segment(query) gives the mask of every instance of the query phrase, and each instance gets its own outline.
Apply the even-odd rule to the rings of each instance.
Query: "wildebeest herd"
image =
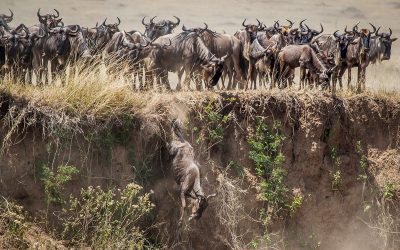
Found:
[[[342,32],[338,30],[331,34],[324,34],[322,23],[318,29],[310,28],[303,19],[296,28],[290,19],[285,26],[276,20],[271,27],[266,25],[257,19],[257,23],[250,24],[245,19],[242,23],[242,28],[233,35],[212,31],[205,22],[204,27],[190,28],[183,26],[181,32],[174,32],[181,23],[181,19],[155,21],[156,17],[142,19],[144,33],[135,30],[127,31],[119,29],[120,19],[115,23],[109,23],[107,19],[91,28],[86,28],[79,25],[65,25],[57,10],[52,14],[42,14],[39,8],[37,15],[39,23],[29,27],[23,24],[12,28],[13,13],[0,15],[0,79],[11,74],[19,82],[31,83],[33,72],[38,84],[49,84],[48,71],[54,77],[64,74],[67,64],[102,62],[109,70],[121,69],[123,75],[135,82],[134,86],[141,90],[157,88],[171,90],[167,74],[172,71],[178,75],[178,83],[176,89],[189,89],[192,81],[198,90],[215,86],[220,82],[220,89],[251,89],[273,87],[286,88],[294,83],[295,69],[300,67],[300,79],[299,88],[314,87],[336,91],[336,82],[342,89],[342,78],[346,70],[348,71],[348,88],[353,88],[351,84],[351,69],[357,66],[358,76],[355,88],[359,91],[365,90],[366,69],[369,64],[389,60],[391,55],[391,44],[398,38],[393,38],[391,29],[386,33],[370,23],[368,28],[360,28],[358,23],[348,30],[347,26]],[[116,68],[114,62],[122,62]]]

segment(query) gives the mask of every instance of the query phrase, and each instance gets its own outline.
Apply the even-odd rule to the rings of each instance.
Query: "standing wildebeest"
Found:
[[[13,20],[13,13],[9,8],[11,15],[1,14],[0,17],[0,32],[4,33],[8,33],[11,29],[8,24],[9,23]],[[3,45],[1,43],[0,46],[0,69],[4,65],[5,61],[5,49]],[[0,70],[0,79],[1,78],[3,77],[2,70]]]
[[[221,58],[228,55],[224,62],[223,73],[228,76],[228,90],[236,86],[236,81],[234,84],[232,80],[239,81],[243,81],[245,78],[244,73],[246,70],[243,64],[243,60],[242,47],[241,42],[235,37],[231,35],[227,34],[220,34],[210,30],[207,24],[205,24],[205,28],[200,28],[186,29],[185,25],[182,28],[183,31],[190,32],[196,32],[210,51],[212,53],[217,57]],[[236,71],[237,79],[233,79],[233,76]],[[222,81],[222,87],[225,88],[224,81]]]
[[[339,70],[338,77],[341,78],[347,68],[348,74],[348,87],[350,87],[351,79],[351,67],[358,67],[357,92],[360,92],[363,87],[365,90],[366,73],[366,69],[370,62],[369,55],[371,35],[376,32],[375,26],[370,23],[370,24],[373,29],[372,33],[369,29],[365,28],[358,32],[357,25],[353,27],[353,31],[350,33],[358,37],[349,44],[347,50],[345,60],[342,61],[341,66]]]
[[[30,75],[32,68],[32,49],[33,45],[37,39],[43,38],[46,35],[30,34],[28,28],[22,24],[15,29],[10,31],[10,33],[2,34],[1,37],[1,43],[4,47],[5,51],[5,57],[4,64],[1,69],[6,72],[11,72],[13,76],[17,82],[23,82],[25,76],[28,72],[28,83],[30,80]],[[21,30],[24,33],[20,33]]]
[[[319,59],[317,55],[312,48],[308,45],[289,45],[281,49],[278,55],[279,71],[279,80],[284,82],[288,81],[289,85],[291,86],[293,79],[294,72],[295,68],[300,67],[300,84],[299,89],[304,88],[305,73],[306,69],[307,69],[318,74],[319,79],[319,83],[326,87],[328,83],[329,76],[327,75],[331,73],[331,70],[327,69],[323,62]]]
[[[80,29],[78,25],[73,26],[48,28],[49,35],[44,43],[43,49],[44,53],[43,60],[43,65],[45,68],[50,61],[50,71],[53,77],[53,81],[57,73],[60,73],[63,68],[64,68],[71,53],[72,49],[70,37],[77,36]],[[45,74],[46,79],[47,74]],[[47,70],[44,71],[47,72]]]
[[[398,39],[396,38],[391,38],[392,32],[392,31],[389,27],[389,33],[383,33],[385,32],[379,33],[380,26],[375,33],[376,37],[371,38],[370,53],[369,51],[370,62],[374,64],[377,62],[381,62],[385,60],[389,60],[391,56],[391,50],[392,42],[396,41]]]
[[[115,33],[120,31],[118,26],[119,26],[121,22],[118,16],[117,18],[118,22],[116,23],[110,24],[106,24],[107,17],[100,26],[95,25],[97,26],[95,28],[86,30],[88,32],[87,36],[93,43],[91,50],[91,54],[95,55],[98,54],[102,53],[102,52],[106,45],[111,39]]]
[[[207,207],[209,198],[217,196],[214,194],[206,196],[201,186],[200,169],[199,165],[195,160],[193,147],[184,138],[179,125],[175,119],[172,123],[172,128],[177,139],[172,141],[168,146],[170,155],[173,156],[172,166],[174,178],[180,189],[180,197],[182,206],[180,213],[179,223],[182,223],[186,206],[186,198],[190,198],[194,200],[194,205],[192,209],[192,213],[189,218],[189,221],[193,219],[200,219],[203,213]]]
[[[324,29],[321,23],[320,25],[321,29],[322,30],[318,31],[314,29],[310,29],[307,24],[303,24],[306,19],[305,19],[300,22],[299,29],[301,35],[300,37],[300,41],[296,43],[299,44],[306,44],[310,43],[313,39],[315,37],[323,33]]]
[[[143,17],[142,22],[142,23],[145,27],[145,31],[144,33],[150,40],[154,40],[161,36],[169,34],[171,34],[173,30],[174,29],[179,25],[180,21],[179,17],[174,16],[175,19],[176,17],[177,22],[175,22],[168,20],[162,20],[156,23],[154,23],[154,19],[157,17],[155,16],[151,18],[149,23],[145,23],[145,18],[147,17]]]
[[[210,51],[196,32],[183,32],[179,34],[171,34],[159,37],[153,42],[162,45],[170,43],[171,44],[160,56],[151,59],[151,65],[150,70],[155,70],[156,76],[161,78],[163,84],[168,85],[168,72],[178,72],[183,66],[185,75],[184,84],[184,88],[189,88],[191,77],[192,79],[194,73],[202,71],[203,66],[217,65],[221,65],[221,59],[217,57]],[[217,84],[223,68],[217,66],[214,75],[211,81],[206,84],[213,86]]]

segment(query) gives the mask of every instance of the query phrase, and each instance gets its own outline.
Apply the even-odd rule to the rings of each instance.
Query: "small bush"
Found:
[[[27,249],[29,246],[28,242],[24,239],[24,235],[27,229],[26,221],[26,217],[23,211],[22,207],[8,201],[4,197],[0,203],[0,245],[2,249]]]
[[[205,120],[206,121],[205,128],[206,128],[208,137],[212,145],[216,145],[222,143],[224,134],[224,127],[228,121],[229,117],[225,115],[222,115],[217,109],[216,111],[216,106],[214,102],[210,101],[206,107],[204,108]]]
[[[383,197],[386,199],[393,199],[395,197],[397,188],[395,183],[388,183],[384,186],[383,191]]]
[[[143,231],[141,231],[138,225],[145,216],[149,214],[154,206],[150,201],[150,193],[140,194],[142,187],[133,183],[126,186],[123,190],[113,188],[106,191],[98,187],[90,187],[81,190],[80,198],[71,197],[69,208],[63,210],[63,222],[64,227],[63,236],[65,239],[69,239],[72,245],[82,246],[87,245],[93,249],[146,249],[153,248],[146,238]]]
[[[53,204],[60,205],[65,203],[61,195],[61,191],[63,190],[63,185],[72,179],[72,176],[80,172],[75,167],[66,165],[62,165],[57,167],[56,172],[50,169],[47,165],[43,165],[42,168],[41,178],[40,178],[43,183],[45,191],[47,204]]]

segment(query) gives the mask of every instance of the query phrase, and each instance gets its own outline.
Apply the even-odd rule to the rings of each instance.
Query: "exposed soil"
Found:
[[[306,93],[298,94],[264,94],[251,92],[246,94],[230,93],[189,95],[178,98],[169,97],[169,107],[182,107],[179,114],[171,112],[185,121],[187,138],[196,150],[201,167],[204,188],[206,193],[218,192],[219,196],[214,199],[200,220],[178,226],[179,207],[178,188],[171,176],[165,142],[170,140],[171,133],[169,126],[171,117],[163,117],[151,126],[151,119],[136,118],[131,122],[117,121],[106,134],[88,125],[81,125],[81,132],[63,130],[56,126],[52,135],[47,134],[53,121],[41,113],[44,109],[31,108],[12,135],[11,144],[1,157],[0,170],[0,194],[13,199],[22,205],[32,216],[42,217],[46,208],[43,186],[38,177],[41,165],[46,164],[53,167],[63,164],[75,165],[81,172],[66,187],[64,195],[77,194],[81,188],[90,185],[107,187],[114,186],[121,187],[134,180],[145,186],[146,191],[153,190],[152,198],[157,208],[153,220],[159,240],[176,249],[229,249],[240,243],[246,244],[263,235],[264,227],[258,222],[259,210],[265,205],[257,199],[257,178],[254,173],[253,163],[248,157],[248,137],[254,127],[254,116],[264,116],[268,124],[278,121],[282,122],[282,131],[285,136],[282,151],[285,157],[284,167],[288,173],[285,183],[290,189],[304,197],[304,201],[299,210],[292,216],[287,215],[271,224],[269,231],[276,234],[271,243],[282,249],[282,244],[277,240],[283,238],[287,249],[309,249],[319,245],[321,249],[385,249],[386,239],[366,224],[372,225],[371,217],[378,211],[374,206],[366,211],[366,204],[371,204],[375,196],[371,190],[382,188],[389,183],[400,185],[400,101],[386,98],[374,98],[364,95],[342,98],[333,98],[326,94],[310,95]],[[229,115],[229,121],[223,128],[223,141],[207,150],[207,140],[199,140],[199,136],[204,132],[204,117],[200,111],[210,100],[219,104],[221,114]],[[2,140],[11,128],[5,119],[10,112],[19,113],[29,104],[2,95]],[[355,145],[359,140],[368,159],[369,184],[367,188],[358,178],[361,173],[359,158]],[[336,170],[329,152],[332,147],[336,148],[340,166],[342,183],[338,189],[332,188],[331,173]],[[238,218],[235,224],[226,223],[222,202],[240,202],[229,212]],[[226,169],[231,161],[242,167],[242,171],[232,168]],[[231,198],[224,196],[223,187],[235,192]],[[66,119],[73,119],[73,114],[64,114]],[[49,211],[55,211],[61,207],[51,206]],[[56,224],[56,220],[50,216],[51,222]],[[264,249],[265,243],[257,246]],[[92,133],[94,139],[87,140]],[[163,110],[162,104],[156,109]],[[394,197],[396,203],[400,197]],[[236,195],[242,199],[235,200]],[[233,237],[232,230],[238,238]]]

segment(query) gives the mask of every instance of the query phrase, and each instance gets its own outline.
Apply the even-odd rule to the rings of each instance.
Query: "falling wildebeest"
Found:
[[[186,198],[190,198],[194,200],[192,209],[192,213],[189,218],[189,222],[193,219],[200,219],[203,213],[207,207],[209,198],[217,196],[214,194],[206,196],[201,186],[200,173],[200,169],[199,165],[195,160],[193,147],[184,138],[178,122],[175,118],[172,122],[172,128],[177,138],[178,139],[172,141],[169,145],[169,152],[173,159],[172,165],[174,178],[180,188],[180,196],[182,207],[181,207],[179,223],[183,222],[184,213],[186,206]]]

